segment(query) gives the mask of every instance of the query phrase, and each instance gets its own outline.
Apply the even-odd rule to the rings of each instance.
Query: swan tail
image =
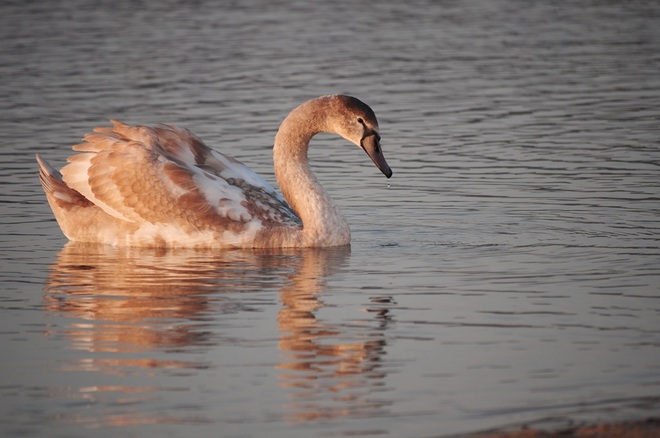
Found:
[[[50,206],[60,226],[68,237],[66,230],[67,217],[72,210],[94,206],[91,202],[78,192],[71,188],[63,181],[61,173],[55,169],[46,161],[37,154],[36,159],[39,165],[40,171],[40,181]]]

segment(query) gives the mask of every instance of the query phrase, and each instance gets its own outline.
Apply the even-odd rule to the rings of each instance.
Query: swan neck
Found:
[[[304,239],[311,245],[322,243],[326,245],[338,245],[347,244],[350,240],[350,231],[347,222],[335,204],[320,184],[309,166],[308,155],[309,144],[313,136],[320,132],[329,132],[324,111],[319,106],[319,102],[310,101],[293,110],[282,123],[275,138],[275,143],[273,151],[275,175],[283,195],[295,212],[302,219]]]

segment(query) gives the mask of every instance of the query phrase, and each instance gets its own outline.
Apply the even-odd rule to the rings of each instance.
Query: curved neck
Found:
[[[311,244],[340,245],[350,243],[350,230],[347,222],[336,205],[322,187],[312,172],[308,160],[308,149],[311,138],[319,132],[329,132],[323,99],[317,99],[299,106],[290,113],[282,123],[276,135],[273,151],[275,175],[283,195],[303,222],[303,240]]]

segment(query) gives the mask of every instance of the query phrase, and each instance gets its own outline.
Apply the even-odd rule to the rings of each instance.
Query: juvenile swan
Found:
[[[362,148],[387,178],[393,174],[381,151],[377,119],[371,108],[356,98],[342,95],[331,95],[313,99],[295,108],[283,121],[275,137],[273,152],[275,174],[284,199],[270,185],[239,161],[212,150],[188,130],[165,125],[155,127],[131,126],[112,120],[114,127],[99,127],[84,137],[84,142],[72,148],[81,153],[68,157],[68,163],[59,173],[37,154],[41,182],[52,210],[64,234],[72,241],[104,243],[116,246],[163,247],[316,247],[347,245],[350,241],[350,230],[346,219],[312,173],[308,161],[308,148],[311,138],[319,132],[335,133]]]

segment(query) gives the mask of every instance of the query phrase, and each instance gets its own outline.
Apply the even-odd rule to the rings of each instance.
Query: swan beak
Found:
[[[380,171],[389,179],[393,173],[386,161],[381,149],[379,136],[376,133],[363,138],[361,141],[360,146],[369,156]]]

